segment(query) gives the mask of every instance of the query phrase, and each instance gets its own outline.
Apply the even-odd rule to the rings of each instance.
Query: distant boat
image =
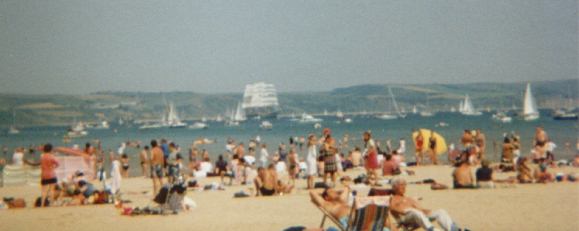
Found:
[[[430,117],[434,116],[434,111],[433,113],[431,109],[430,108],[429,101],[429,97],[427,94],[426,99],[426,103],[423,110],[420,113],[421,116],[424,117]]]
[[[570,91],[567,95],[568,99],[569,97],[568,104],[566,105],[561,105],[560,109],[554,111],[553,115],[553,119],[556,120],[578,120],[579,118],[577,114],[573,112],[573,104],[572,100],[570,96]]]
[[[142,130],[155,129],[162,128],[163,126],[162,124],[158,123],[146,123],[142,125],[137,129]]]
[[[273,84],[269,84],[262,82],[255,83],[246,85],[243,97],[243,101],[238,110],[241,109],[244,117],[255,119],[260,119],[277,118],[280,109],[275,86]],[[244,121],[245,119],[241,120],[236,121]]]
[[[217,117],[215,119],[216,122],[223,122],[223,117],[221,115],[217,115]]]
[[[259,127],[262,129],[267,130],[271,130],[273,128],[273,124],[271,122],[267,121],[262,121]]]
[[[336,113],[336,117],[340,119],[344,118],[344,113],[342,111],[338,110]]]
[[[400,118],[405,118],[406,116],[406,114],[402,113],[397,103],[393,93],[392,92],[390,87],[388,87],[388,91],[390,96],[391,102],[391,103],[394,107],[394,113],[396,114],[391,114],[392,110],[390,108],[390,112],[384,113],[377,116],[376,117],[376,118],[384,120],[390,120]]]
[[[416,105],[414,105],[412,109],[412,113],[414,114],[418,114],[418,111]]]
[[[238,104],[235,112],[232,119],[233,121],[242,122],[247,120],[247,118],[244,110],[243,109],[241,104]]]
[[[300,123],[315,123],[322,122],[323,120],[319,118],[316,118],[313,116],[304,112],[301,117],[298,121]]]
[[[492,117],[494,120],[502,123],[508,123],[512,122],[512,117],[508,116],[506,113],[502,112],[498,112],[494,114],[493,113]]]
[[[561,109],[554,111],[553,118],[555,120],[578,120],[579,118],[579,117],[576,113],[570,112],[566,110],[562,109]]]
[[[178,116],[178,114],[174,104],[173,103],[169,103],[169,105],[167,117],[166,125],[171,128],[183,128],[187,126],[188,125],[184,122],[182,122]]]
[[[13,110],[13,122],[11,126],[10,126],[8,130],[8,134],[12,135],[19,134],[20,132],[20,131],[16,126],[16,112],[17,111]]]
[[[92,125],[89,127],[86,128],[93,129],[98,129],[100,130],[105,129],[109,129],[110,127],[109,123],[107,122],[109,121],[100,121],[102,122],[95,124],[97,125]]]
[[[315,123],[313,127],[315,128],[313,129],[319,129],[323,126],[319,123]]]
[[[88,132],[85,130],[86,128],[85,124],[82,122],[77,122],[79,123],[75,123],[72,127],[68,129],[67,136],[70,138],[76,138],[83,137],[88,135]]]
[[[197,130],[208,129],[209,127],[206,123],[202,122],[196,122],[191,125],[187,127],[190,129],[194,129]]]
[[[540,116],[536,102],[532,94],[530,83],[527,83],[523,101],[523,117],[525,121],[531,121],[536,120],[540,118]]]
[[[344,121],[344,123],[351,123],[354,121],[350,118],[345,118]]]
[[[472,103],[468,94],[466,96],[465,94],[465,99],[461,103],[460,113],[464,115],[471,116],[479,116],[483,114],[479,111],[476,111]]]

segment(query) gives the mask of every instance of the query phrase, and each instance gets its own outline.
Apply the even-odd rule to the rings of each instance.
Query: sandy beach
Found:
[[[297,189],[292,194],[274,197],[256,197],[237,199],[232,197],[233,193],[243,189],[247,190],[250,186],[237,186],[227,187],[225,191],[190,191],[186,194],[198,204],[192,211],[173,215],[160,216],[156,215],[131,217],[120,215],[120,211],[109,205],[44,208],[40,209],[30,208],[34,198],[39,195],[39,187],[25,186],[0,188],[0,197],[12,196],[25,198],[29,208],[0,211],[0,230],[129,230],[261,230],[265,231],[278,230],[297,225],[312,227],[319,226],[322,216],[321,212],[311,204],[308,192],[305,188],[305,180],[298,180]],[[428,185],[408,185],[407,195],[420,199],[424,207],[435,209],[444,207],[461,226],[474,230],[579,230],[579,184],[564,182],[560,183],[502,186],[495,189],[432,191]],[[123,180],[124,199],[133,201],[126,206],[139,206],[154,205],[151,201],[151,180],[139,177]],[[411,168],[417,175],[402,177],[410,181],[431,178],[451,186],[452,180],[450,176],[452,169],[448,165]],[[577,168],[555,168],[551,172],[579,172]],[[220,180],[216,178],[201,179],[202,184]],[[496,178],[501,179],[514,174],[496,174]],[[355,176],[362,171],[348,171],[346,175]]]

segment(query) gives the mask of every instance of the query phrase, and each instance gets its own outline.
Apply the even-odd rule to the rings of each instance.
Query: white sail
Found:
[[[468,94],[465,97],[464,102],[460,102],[462,103],[462,108],[461,113],[464,115],[475,116],[482,115],[482,113],[478,111],[476,111],[472,103]]]
[[[169,105],[168,111],[167,114],[167,119],[166,124],[170,127],[185,127],[187,124],[181,121],[181,120],[178,115],[177,111],[174,104],[171,102]]]
[[[400,109],[395,98],[393,93],[392,92],[390,87],[389,86],[388,90],[393,103],[393,105],[397,115],[401,118],[405,118],[403,117],[407,116],[403,114]]]
[[[251,118],[258,117],[276,117],[279,110],[279,105],[276,88],[273,84],[269,84],[262,82],[255,83],[246,85],[241,106],[247,116]]]
[[[535,120],[539,118],[539,113],[536,102],[532,94],[530,83],[527,83],[527,84],[524,96],[523,105],[523,113],[524,119],[528,121],[533,120]]]
[[[234,115],[234,121],[245,121],[246,119],[245,111],[243,110],[242,105],[243,104],[238,104],[237,108]]]

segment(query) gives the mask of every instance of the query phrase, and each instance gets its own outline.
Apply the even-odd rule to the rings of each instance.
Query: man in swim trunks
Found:
[[[39,207],[44,207],[46,199],[50,197],[48,196],[54,197],[55,187],[58,181],[56,175],[55,169],[59,166],[59,164],[54,156],[53,157],[52,150],[53,148],[51,144],[45,144],[43,148],[43,152],[44,152],[41,156],[40,162],[41,174],[41,206]]]
[[[262,195],[263,196],[271,196],[275,194],[277,181],[275,174],[274,174],[269,170],[259,166],[258,171],[258,176],[255,180],[256,194],[256,196]]]
[[[153,186],[154,190],[153,195],[156,195],[158,191],[163,183],[162,181],[163,175],[164,156],[163,151],[158,145],[157,141],[152,139],[151,144],[151,176],[153,180]]]

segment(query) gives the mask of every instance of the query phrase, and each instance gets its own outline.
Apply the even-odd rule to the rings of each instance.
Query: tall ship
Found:
[[[269,84],[262,82],[255,83],[246,85],[241,106],[244,111],[247,118],[276,118],[280,110],[277,94],[276,88],[273,84]]]

